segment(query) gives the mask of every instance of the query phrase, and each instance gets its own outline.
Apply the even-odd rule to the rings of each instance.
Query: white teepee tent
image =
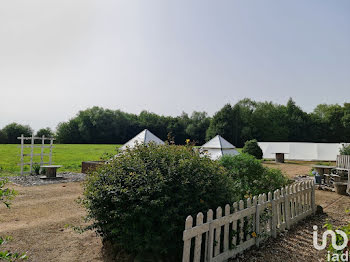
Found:
[[[203,145],[200,150],[203,153],[208,155],[211,159],[215,160],[219,158],[224,155],[236,155],[240,153],[235,149],[237,148],[219,135],[218,135]]]
[[[128,147],[132,148],[133,147],[137,144],[142,144],[142,143],[146,144],[150,142],[153,142],[157,144],[164,144],[164,142],[152,133],[149,130],[145,129],[133,138],[126,143],[119,149],[124,150]]]

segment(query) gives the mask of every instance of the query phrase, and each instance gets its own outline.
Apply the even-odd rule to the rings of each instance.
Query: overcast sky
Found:
[[[0,4],[0,128],[11,122],[29,124],[35,129],[48,126],[55,128],[58,122],[67,120],[75,115],[78,111],[95,105],[135,113],[146,110],[165,115],[178,115],[182,112],[206,111],[211,115],[217,111],[226,103],[234,103],[246,97],[261,101],[268,100],[284,104],[291,96],[305,111],[311,111],[318,103],[342,103],[350,100],[350,0],[344,0],[263,0],[222,0],[216,1],[196,0],[127,0],[121,1],[91,0],[25,0],[3,0]]]

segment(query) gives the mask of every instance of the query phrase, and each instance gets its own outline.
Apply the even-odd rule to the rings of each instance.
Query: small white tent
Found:
[[[219,158],[224,155],[236,155],[240,153],[235,149],[237,148],[219,135],[218,135],[206,143],[201,147],[200,152],[201,152],[208,155],[211,159],[215,160]]]
[[[153,142],[157,144],[164,144],[164,142],[152,133],[147,129],[145,129],[133,138],[126,143],[119,149],[124,150],[128,147],[132,148],[137,144],[143,144],[141,143],[147,144],[151,142]]]

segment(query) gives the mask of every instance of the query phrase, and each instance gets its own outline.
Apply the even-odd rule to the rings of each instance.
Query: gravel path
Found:
[[[41,179],[40,176],[35,175],[37,176],[29,175],[19,176],[7,177],[9,181],[17,185],[26,186],[35,186],[39,185],[56,184],[60,183],[77,182],[84,181],[86,176],[86,174],[81,173],[65,172],[61,172],[63,173],[58,173],[57,176],[61,178],[53,179]]]

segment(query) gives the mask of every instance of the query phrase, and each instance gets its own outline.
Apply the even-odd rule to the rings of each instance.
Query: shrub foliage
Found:
[[[345,145],[343,144],[341,149],[340,150],[340,155],[350,155],[350,144]]]
[[[232,179],[235,195],[236,193],[236,201],[248,196],[255,196],[264,193],[270,192],[280,188],[288,184],[288,179],[282,174],[281,170],[268,168],[263,166],[261,162],[251,155],[243,153],[235,156],[226,155],[222,157],[219,161],[226,169],[229,175]]]
[[[246,141],[246,142],[243,148],[242,152],[245,153],[249,154],[253,156],[258,159],[262,159],[263,155],[263,154],[262,150],[258,144],[257,140],[253,139],[253,140]]]
[[[91,228],[95,229],[103,238],[115,244],[119,247],[134,255],[147,254],[152,254],[167,260],[180,261],[183,243],[182,236],[185,218],[189,215],[195,215],[200,212],[232,202],[234,198],[233,185],[233,180],[228,177],[225,170],[220,164],[205,157],[201,157],[189,147],[181,146],[158,146],[150,143],[148,146],[140,145],[133,149],[128,149],[122,153],[111,162],[89,176],[85,185],[84,198],[84,203],[88,211],[88,217],[94,220]]]

